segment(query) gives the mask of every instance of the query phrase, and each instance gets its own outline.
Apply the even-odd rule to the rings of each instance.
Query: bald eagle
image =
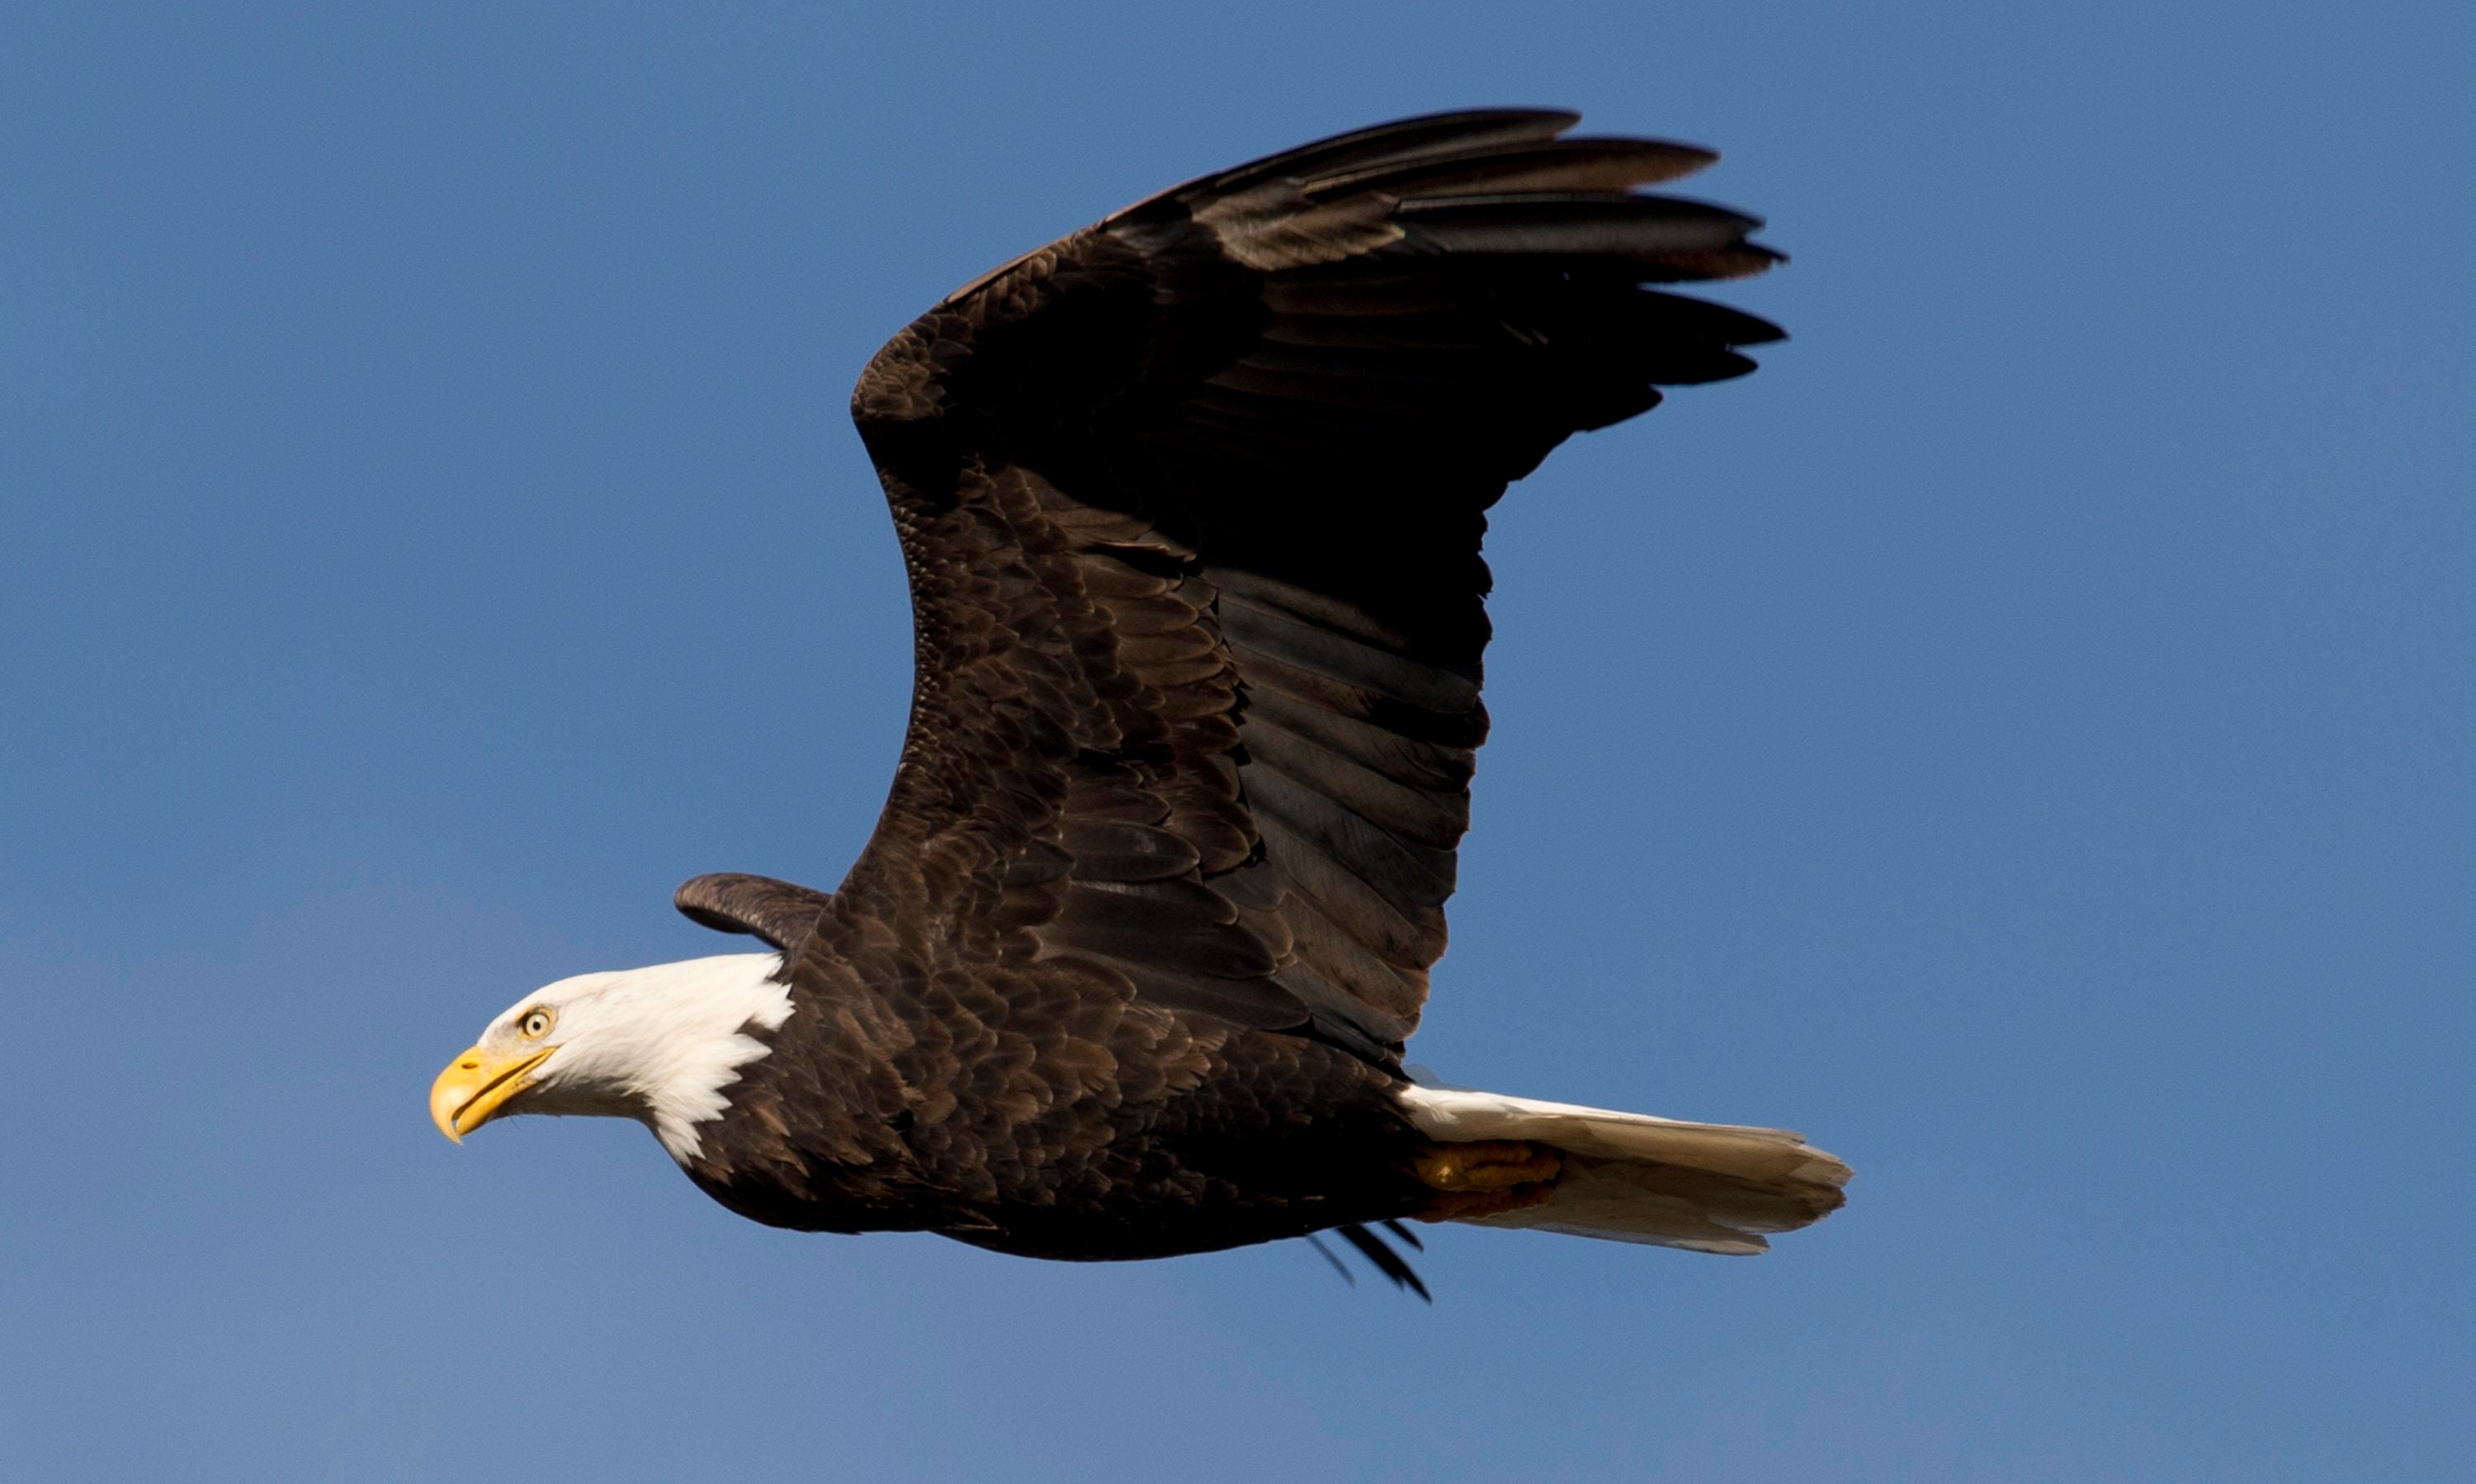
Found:
[[[1457,1221],[1743,1254],[1838,1207],[1849,1169],[1788,1131],[1676,1121],[1414,1082],[1401,1058],[1442,949],[1475,750],[1483,740],[1484,511],[1564,438],[1647,411],[1666,385],[1730,379],[1753,368],[1738,348],[1780,338],[1762,319],[1646,285],[1748,276],[1777,260],[1742,213],[1637,188],[1687,175],[1717,157],[1675,142],[1569,136],[1578,114],[1509,109],[1411,118],[1324,140],[1170,188],[973,281],[894,336],[861,373],[852,410],[886,493],[908,571],[916,627],[915,697],[889,800],[856,864],[833,893],[744,874],[697,876],[676,893],[680,911],[767,950],[565,979],[523,997],[435,1079],[431,1112],[451,1140],[510,1113],[636,1118],[708,1196],[758,1223],[815,1231],[927,1230],[1003,1252],[1068,1260],[1144,1259],[1336,1231],[1399,1284],[1419,1279],[1372,1227],[1407,1238],[1401,1220]]]

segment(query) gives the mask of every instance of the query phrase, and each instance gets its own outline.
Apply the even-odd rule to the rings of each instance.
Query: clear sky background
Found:
[[[0,1446],[21,1478],[346,1479],[2452,1480],[2476,1476],[2468,1055],[2476,1043],[2476,14],[2464,5],[1492,4],[118,6],[9,6],[0,97],[0,966],[9,1093],[0,1146]],[[1760,371],[1569,446],[1499,507],[1489,746],[1448,955],[1414,1056],[1459,1081],[1685,1116],[1796,1125],[1860,1170],[1846,1211],[1755,1261],[1440,1227],[1423,1263],[1437,1303],[1341,1281],[1300,1243],[1145,1266],[1042,1266],[920,1236],[824,1239],[763,1230],[709,1204],[634,1125],[523,1119],[451,1149],[424,1116],[429,1078],[497,1010],[552,977],[730,949],[668,908],[680,878],[728,868],[835,882],[882,800],[908,692],[908,623],[895,544],[844,400],[874,347],[956,283],[1162,185],[1330,132],[1416,111],[1506,102],[1575,106],[1595,128],[1712,143],[1728,159],[1685,188],[1765,215],[1791,266],[1718,295],[1790,327]]]

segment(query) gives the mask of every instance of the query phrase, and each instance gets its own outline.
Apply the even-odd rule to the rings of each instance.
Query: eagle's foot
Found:
[[[1447,1199],[1437,1204],[1465,1205],[1448,1198],[1462,1197],[1502,1198],[1531,1187],[1536,1192],[1500,1208],[1513,1209],[1544,1201],[1562,1168],[1561,1156],[1548,1147],[1523,1141],[1478,1141],[1432,1145],[1411,1162],[1414,1176]],[[1469,1211],[1455,1210],[1454,1215],[1488,1214],[1474,1208]]]
[[[1557,1152],[1544,1146],[1523,1141],[1476,1141],[1433,1145],[1412,1161],[1412,1173],[1423,1182],[1442,1192],[1499,1190],[1522,1184],[1553,1181],[1563,1165]]]
[[[1548,1181],[1535,1181],[1490,1189],[1469,1189],[1435,1192],[1425,1206],[1413,1214],[1413,1219],[1430,1223],[1479,1219],[1546,1203],[1553,1195],[1553,1184]]]

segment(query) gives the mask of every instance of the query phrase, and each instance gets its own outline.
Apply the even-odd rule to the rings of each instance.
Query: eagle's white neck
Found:
[[[740,1078],[742,1067],[769,1053],[770,1047],[746,1032],[751,1028],[778,1029],[793,1012],[789,987],[777,979],[781,955],[764,952],[718,956],[575,977],[545,987],[508,1013],[518,1020],[530,1006],[554,1007],[556,1051],[539,1068],[537,1090],[528,1097],[525,1111],[633,1117],[647,1124],[674,1158],[684,1164],[703,1149],[699,1125],[721,1116],[730,1104],[726,1089]]]

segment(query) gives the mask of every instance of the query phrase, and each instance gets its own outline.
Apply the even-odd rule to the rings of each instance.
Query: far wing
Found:
[[[777,949],[793,950],[805,938],[831,901],[830,895],[790,882],[748,874],[723,873],[696,877],[683,883],[675,893],[675,906],[691,920],[717,930],[754,935]]]

